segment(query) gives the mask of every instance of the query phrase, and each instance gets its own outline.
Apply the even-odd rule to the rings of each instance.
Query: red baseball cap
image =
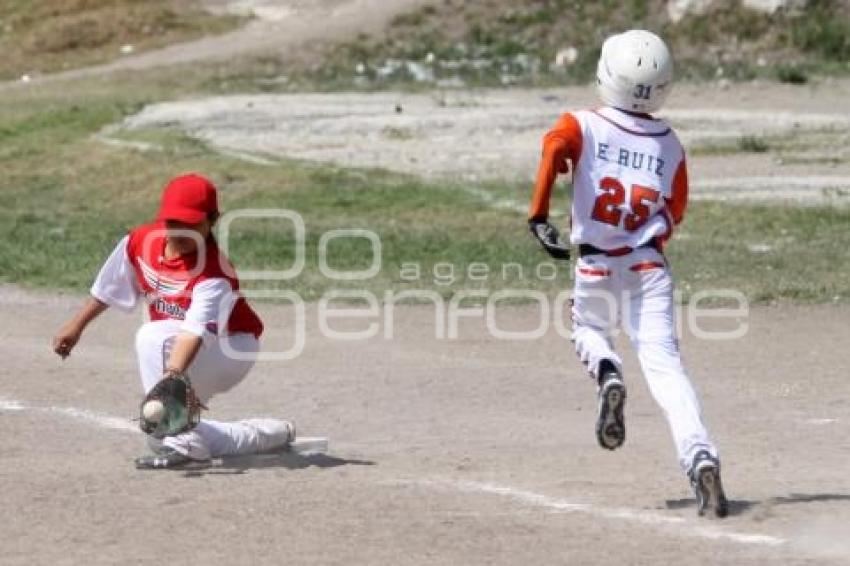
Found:
[[[207,179],[197,174],[187,174],[172,179],[164,188],[157,220],[173,220],[189,224],[197,224],[207,218],[209,214],[218,212],[216,187]]]

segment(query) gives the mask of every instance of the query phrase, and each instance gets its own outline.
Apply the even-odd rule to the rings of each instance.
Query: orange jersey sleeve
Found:
[[[688,201],[688,180],[686,160],[683,158],[678,167],[674,176],[672,187],[671,199],[666,199],[666,203],[675,225],[680,224],[684,217]]]
[[[551,130],[544,136],[542,157],[538,171],[529,213],[529,219],[543,219],[548,218],[551,193],[558,173],[568,173],[570,169],[567,160],[571,161],[575,165],[582,153],[582,132],[579,123],[572,114],[567,113],[562,116]]]

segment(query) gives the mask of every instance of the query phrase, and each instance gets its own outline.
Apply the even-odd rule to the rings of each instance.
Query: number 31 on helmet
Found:
[[[605,104],[623,110],[644,113],[655,112],[662,106],[672,86],[673,74],[673,62],[670,52],[663,40],[652,32],[641,30],[631,30],[609,37],[603,44],[597,70],[597,83],[600,96]]]

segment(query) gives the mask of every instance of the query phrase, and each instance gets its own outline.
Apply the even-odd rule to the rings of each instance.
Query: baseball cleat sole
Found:
[[[715,516],[722,519],[728,515],[728,502],[724,492],[718,468],[713,465],[709,465],[697,471],[696,490],[698,509],[698,514],[703,517],[709,509],[713,509]]]
[[[603,384],[599,397],[598,417],[596,428],[597,439],[601,447],[610,450],[621,447],[625,440],[624,408],[626,399],[626,389],[620,377],[609,377]]]

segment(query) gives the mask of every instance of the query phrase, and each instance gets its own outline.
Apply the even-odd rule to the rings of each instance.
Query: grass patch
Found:
[[[700,289],[729,288],[743,291],[752,302],[791,301],[796,302],[847,301],[850,297],[850,272],[840,266],[850,265],[850,235],[840,227],[850,221],[850,210],[826,207],[801,207],[742,205],[706,202],[693,203],[689,214],[676,239],[668,246],[668,254],[680,288],[687,294]]]
[[[585,83],[593,80],[603,38],[630,28],[648,29],[661,34],[669,43],[676,60],[677,76],[689,80],[709,80],[721,77],[733,80],[751,80],[758,77],[801,85],[815,77],[850,72],[850,14],[841,0],[812,0],[803,15],[781,10],[771,15],[744,8],[739,0],[719,0],[706,14],[691,14],[674,24],[666,16],[666,2],[655,0],[572,2],[565,0],[445,0],[396,17],[389,28],[377,36],[362,36],[327,49],[320,66],[313,63],[288,71],[292,80],[324,89],[365,89],[414,88],[422,84],[445,86],[503,86],[509,84],[544,86]],[[557,52],[573,47],[577,58],[569,65],[555,66]],[[409,73],[409,63],[425,71]]]
[[[280,283],[252,282],[246,288],[291,288],[310,301],[331,289],[364,286],[371,291],[433,290],[445,297],[467,289],[535,289],[553,294],[571,286],[569,265],[560,263],[553,274],[546,257],[529,237],[523,214],[508,208],[493,208],[492,202],[526,202],[529,186],[490,184],[472,187],[422,182],[414,178],[377,170],[350,170],[287,160],[267,167],[217,154],[203,143],[175,131],[135,132],[128,140],[149,142],[154,149],[143,151],[106,145],[92,135],[142,107],[145,103],[215,89],[217,70],[193,68],[121,75],[109,83],[76,81],[0,93],[0,167],[0,281],[33,286],[85,290],[115,241],[130,227],[154,216],[161,187],[171,176],[188,171],[203,171],[219,184],[224,211],[240,208],[285,208],[301,213],[307,226],[306,267],[297,279]],[[684,291],[721,287],[741,289],[754,301],[829,301],[850,299],[850,272],[835,267],[850,264],[850,210],[793,208],[697,202],[693,204],[679,239],[671,243],[668,254]],[[382,244],[382,270],[364,283],[331,281],[321,275],[317,256],[321,235],[333,229],[366,229],[378,234]],[[234,223],[231,254],[240,269],[286,269],[295,258],[294,236],[288,223],[259,220]],[[334,241],[329,249],[329,264],[337,270],[361,270],[370,266],[371,252],[365,239],[348,238]],[[552,204],[563,209],[569,195],[560,186]],[[386,132],[404,138],[405,132]]]
[[[108,61],[120,57],[122,46],[131,45],[134,53],[207,34],[217,34],[231,29],[240,23],[241,19],[231,16],[215,16],[201,9],[197,2],[189,0],[41,0],[37,2],[27,2],[19,0],[0,0],[0,50],[3,54],[0,64],[0,79],[18,78],[25,74],[35,74],[65,70]]]
[[[772,144],[766,137],[760,136],[743,136],[736,138],[714,140],[700,143],[689,149],[689,153],[694,156],[713,155],[724,155],[744,153],[766,153],[772,149]],[[785,140],[779,136],[773,136],[777,144],[781,143]]]
[[[737,144],[738,147],[741,152],[750,153],[764,153],[769,151],[770,147],[768,143],[764,138],[756,136],[744,136],[738,139]]]
[[[823,127],[796,131],[792,134],[769,134],[701,140],[687,149],[690,155],[722,155],[746,153],[773,153],[785,163],[805,163],[816,162],[841,164],[844,160],[841,148],[846,146],[846,132],[840,127]]]
[[[801,68],[794,66],[778,66],[776,69],[776,73],[777,79],[781,82],[791,84],[800,85],[808,83],[808,76]]]
[[[810,0],[806,17],[796,18],[791,22],[790,31],[786,36],[786,42],[808,53],[813,53],[828,61],[850,62],[850,13],[847,9],[847,2],[840,0]]]
[[[429,185],[412,178],[379,171],[349,171],[326,166],[284,161],[269,167],[219,155],[204,144],[175,131],[136,132],[127,140],[148,142],[154,149],[143,151],[106,145],[93,134],[165,94],[179,96],[181,91],[138,74],[113,82],[107,89],[81,81],[3,93],[0,108],[0,165],[5,169],[0,184],[0,280],[32,286],[85,290],[110,249],[127,229],[154,216],[161,188],[171,176],[188,171],[201,171],[217,181],[224,210],[240,208],[287,208],[303,215],[307,228],[307,267],[300,278],[279,284],[252,283],[249,287],[294,289],[307,299],[314,299],[329,289],[340,285],[319,275],[317,250],[322,233],[335,229],[368,229],[377,233],[383,245],[382,272],[366,283],[369,290],[428,289],[447,295],[466,287],[543,286],[545,282],[531,281],[531,272],[545,257],[529,244],[524,221],[516,215],[483,207],[480,199],[459,187]],[[288,225],[266,221],[245,222],[235,224],[231,249],[237,265],[247,269],[285,269],[294,258],[293,235]],[[350,238],[334,241],[328,263],[337,270],[369,267],[364,241]],[[485,263],[497,274],[485,281],[467,274],[470,263]],[[208,79],[176,72],[174,79],[188,89]],[[501,277],[502,261],[518,262],[521,269]],[[405,265],[416,265],[417,274],[400,272]],[[435,265],[449,263],[453,273]]]

